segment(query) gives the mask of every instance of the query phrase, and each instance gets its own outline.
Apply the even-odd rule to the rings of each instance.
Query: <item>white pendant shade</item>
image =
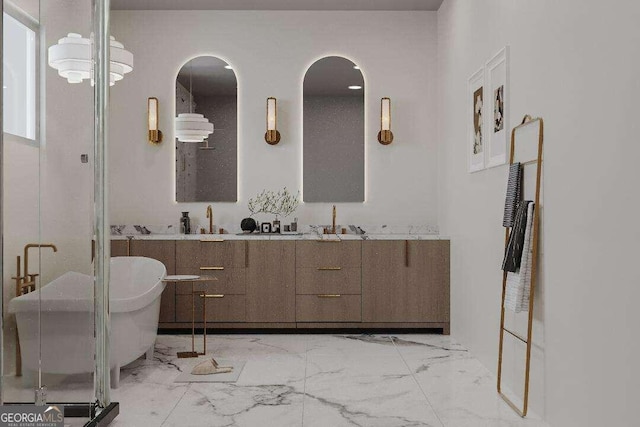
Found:
[[[67,36],[59,40],[57,44],[49,47],[49,65],[58,71],[58,74],[72,84],[79,83],[91,77],[91,44],[90,40],[76,33],[69,33]]]
[[[53,68],[57,70],[59,75],[64,78],[70,83],[81,83],[83,80],[90,79],[93,86],[92,71],[91,48],[91,40],[76,33],[69,33],[67,36],[59,40],[57,44],[49,47],[49,65]],[[122,80],[125,74],[133,71],[133,54],[125,49],[122,43],[116,41],[114,37],[110,37],[110,86],[114,85],[116,81]]]
[[[110,83],[113,87],[114,82],[123,79],[124,75],[132,71],[133,69],[133,54],[125,49],[123,44],[115,40],[114,36],[110,36]]]
[[[208,136],[210,134],[214,132],[214,125],[207,120],[202,114],[188,113],[181,113],[175,120],[175,135],[178,140],[182,142],[203,142]]]

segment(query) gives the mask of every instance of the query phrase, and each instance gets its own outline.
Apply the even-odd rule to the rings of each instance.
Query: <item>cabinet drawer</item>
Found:
[[[230,268],[226,269],[220,270],[178,269],[178,274],[189,274],[205,276],[212,276],[217,278],[217,281],[205,282],[194,282],[194,288],[196,291],[203,290],[209,293],[215,293],[239,295],[244,295],[246,292],[246,269]],[[187,295],[191,293],[191,282],[176,283],[176,293],[179,295]]]
[[[212,239],[208,241],[180,241],[176,242],[176,268],[181,270],[188,269],[197,269],[203,267],[245,268],[247,263],[246,256],[246,241],[231,241],[217,240]]]
[[[357,295],[361,294],[361,269],[352,267],[318,267],[316,268],[298,268],[296,271],[296,291],[298,295],[337,294]]]
[[[246,318],[245,299],[245,295],[237,295],[219,294],[225,296],[220,298],[206,298],[206,306],[207,322],[244,322]],[[176,322],[192,322],[192,299],[190,295],[176,295]],[[203,318],[203,303],[201,297],[196,296],[194,305],[195,307],[195,323],[201,323]]]
[[[296,265],[298,268],[339,267],[361,267],[361,251],[362,243],[359,241],[298,241],[296,244]]]
[[[361,322],[361,295],[344,295],[328,297],[323,295],[298,295],[296,301],[296,322]]]

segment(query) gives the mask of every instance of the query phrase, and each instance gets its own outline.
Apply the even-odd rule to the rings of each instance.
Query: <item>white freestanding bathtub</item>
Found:
[[[94,372],[94,323],[93,276],[69,271],[37,291],[12,299],[9,305],[9,312],[15,313],[20,341],[23,367],[35,371],[41,366],[43,372],[59,374],[73,374]],[[118,387],[120,367],[132,362],[144,354],[152,355],[157,333],[161,295],[166,283],[162,281],[166,274],[166,267],[157,260],[141,257],[117,257],[111,259],[110,298],[111,319],[110,324],[110,364],[113,387]]]

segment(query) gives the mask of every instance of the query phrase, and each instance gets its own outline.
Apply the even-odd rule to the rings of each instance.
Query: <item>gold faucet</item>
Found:
[[[16,271],[16,276],[11,278],[16,281],[16,297],[32,292],[36,290],[36,278],[39,274],[31,274],[28,270],[28,250],[31,248],[40,248],[47,247],[53,249],[54,252],[57,252],[57,247],[53,244],[37,244],[31,243],[24,246],[24,277],[21,273],[20,256],[17,256]],[[15,331],[16,335],[16,376],[22,376],[22,363],[20,343],[17,327]]]
[[[332,234],[336,234],[336,207],[337,206],[333,205],[332,214]]]
[[[31,248],[49,248],[53,249],[54,252],[57,252],[57,247],[53,244],[37,244],[31,243],[24,246],[24,277],[27,278],[31,276],[37,277],[37,274],[29,274],[28,267],[28,250]]]
[[[212,207],[210,204],[207,208],[206,212],[206,216],[209,220],[209,234],[213,234],[213,212]]]

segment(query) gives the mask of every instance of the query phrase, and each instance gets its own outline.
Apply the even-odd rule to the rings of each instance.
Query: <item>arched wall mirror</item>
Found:
[[[365,172],[364,115],[365,84],[362,73],[356,64],[343,57],[332,56],[320,59],[310,66],[304,77],[303,98],[303,198],[305,202],[363,202],[365,197]]]
[[[176,137],[176,201],[181,202],[237,202],[237,144],[237,81],[235,73],[228,63],[216,57],[210,56],[202,56],[190,60],[180,69],[176,81],[176,115],[193,113],[202,115],[214,124],[214,131],[201,142],[183,142]]]

